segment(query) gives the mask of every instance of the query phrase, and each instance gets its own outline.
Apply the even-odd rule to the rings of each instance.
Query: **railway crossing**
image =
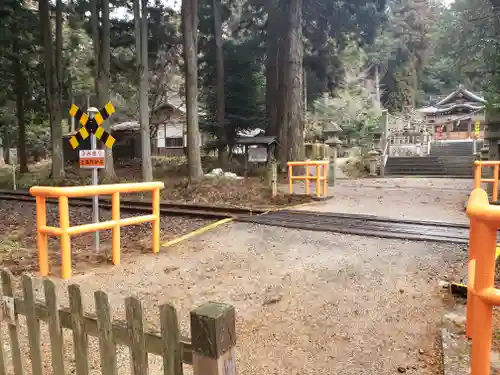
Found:
[[[151,199],[119,198],[119,207],[124,216],[117,219],[117,191],[100,191],[99,195],[112,194],[112,199],[102,199],[102,208],[111,211],[111,220],[99,222],[100,230],[109,229],[113,231],[112,243],[116,243],[122,223],[131,224],[137,218],[148,219],[157,214],[165,221],[174,221],[181,217],[210,220],[232,220],[233,224],[223,225],[198,237],[190,237],[185,242],[171,241],[176,246],[160,249],[157,258],[148,254],[131,260],[130,253],[125,252],[120,267],[94,267],[90,273],[75,269],[72,279],[91,289],[101,288],[112,289],[115,284],[147,299],[151,294],[159,299],[157,291],[162,290],[189,298],[198,298],[202,295],[234,303],[247,328],[249,319],[254,319],[254,309],[275,313],[287,306],[308,306],[303,317],[300,311],[295,311],[294,319],[305,323],[307,315],[319,320],[328,304],[324,297],[331,295],[332,303],[328,315],[334,314],[348,330],[353,320],[352,311],[359,311],[363,319],[356,323],[379,328],[384,319],[395,314],[382,306],[392,306],[397,299],[399,310],[409,315],[419,307],[425,310],[425,319],[414,317],[409,319],[423,331],[428,324],[437,325],[442,311],[431,306],[429,276],[423,272],[428,266],[442,267],[442,256],[448,260],[463,257],[467,248],[469,225],[462,223],[398,218],[356,213],[320,212],[316,208],[324,208],[331,203],[324,201],[298,208],[276,209],[251,209],[159,202],[156,210]],[[69,193],[67,203],[76,211],[91,206],[91,199],[86,197],[95,187],[89,187],[86,191]],[[58,228],[72,235],[87,229],[96,229],[93,224],[73,222],[67,227],[43,227],[43,231],[59,235]],[[0,191],[0,201],[31,203],[35,199],[25,191]],[[274,318],[266,314],[272,333],[295,331],[300,336],[300,325],[286,328],[280,325],[281,314]],[[395,343],[407,327],[391,321],[396,333],[387,331],[389,336],[395,340],[390,346],[406,345],[408,340]],[[263,283],[267,285],[282,285],[287,290],[267,296],[268,291],[253,289]],[[345,299],[361,293],[365,305],[370,307],[370,313]],[[252,348],[250,339],[243,333],[239,344],[248,349]],[[59,203],[52,198],[56,193],[46,193],[47,208]],[[419,299],[411,299],[412,286],[419,284]],[[351,331],[352,335],[370,337],[367,332]],[[401,304],[402,294],[397,290],[404,290],[410,296]],[[120,254],[113,250],[113,263],[118,264]],[[374,342],[363,346],[381,349],[380,343]],[[377,181],[373,180],[369,192],[377,191]],[[395,186],[390,193],[393,201],[397,193]],[[240,285],[244,288],[244,295],[236,291]],[[130,237],[121,239],[125,247]],[[345,305],[349,312],[337,311]],[[247,332],[243,327],[237,327],[238,332]],[[333,304],[343,298],[344,304]],[[324,350],[331,353],[334,347],[329,347]],[[256,299],[264,292],[263,301]],[[395,296],[391,294],[391,288],[396,288]],[[308,332],[314,331],[313,327],[307,326]],[[403,315],[402,322],[408,319],[408,315]],[[189,289],[194,281],[197,287]],[[388,300],[380,304],[380,298]],[[330,325],[332,320],[325,316]],[[279,363],[285,369],[287,364]],[[57,261],[52,257],[51,264]]]
[[[115,112],[115,108],[110,101],[100,110],[96,114],[92,119],[88,114],[84,112],[77,106],[73,104],[69,111],[70,115],[75,118],[76,121],[80,123],[82,127],[80,129],[74,136],[70,138],[70,143],[73,148],[74,149],[78,148],[81,142],[87,138],[93,133],[97,139],[102,141],[105,146],[110,149],[112,148],[115,142],[115,138],[100,126]]]

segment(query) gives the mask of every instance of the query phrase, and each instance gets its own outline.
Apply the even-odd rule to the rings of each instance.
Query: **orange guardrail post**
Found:
[[[492,183],[492,200],[496,202],[498,199],[499,177],[500,167],[500,161],[474,161],[474,188],[476,189],[481,187],[481,183]],[[493,178],[482,178],[482,167],[493,167]]]
[[[309,185],[309,167],[305,167],[305,174],[306,172],[305,181],[305,191],[308,196],[310,192]]]
[[[112,219],[115,223],[112,229],[112,260],[113,264],[119,264],[121,260],[120,254],[121,242],[121,228],[119,223],[120,219],[120,193],[116,192],[112,194]]]
[[[155,218],[152,225],[152,235],[153,253],[158,253],[160,246],[160,189],[154,189],[152,196],[152,206],[153,215]]]
[[[48,255],[48,235],[59,236],[61,249],[61,278],[66,279],[71,277],[71,248],[70,237],[75,235],[109,229],[112,229],[112,262],[116,265],[120,263],[120,227],[125,226],[151,222],[153,227],[152,236],[153,252],[158,254],[160,246],[160,191],[165,185],[161,182],[148,182],[144,183],[134,183],[69,187],[47,187],[35,186],[30,189],[30,194],[36,197],[36,207],[37,239],[40,275],[47,276],[49,272]],[[112,211],[112,220],[96,223],[70,226],[69,217],[69,198],[76,198],[97,195],[111,195]],[[152,192],[152,214],[122,219],[120,217],[120,193],[148,192]],[[47,226],[46,213],[46,198],[58,198],[59,208],[59,228]]]
[[[326,197],[327,193],[327,168],[328,164],[327,163],[322,165],[323,170],[323,174],[322,177],[324,177],[323,180],[323,190]]]
[[[292,161],[287,163],[288,167],[289,189],[289,194],[293,194],[293,182],[296,180],[305,180],[305,193],[309,195],[309,181],[312,180],[316,182],[316,196],[319,198],[327,195],[327,177],[326,177],[328,162],[327,160],[322,160],[320,161],[315,160],[311,161]],[[305,167],[305,175],[293,175],[293,167],[300,167],[298,166]],[[309,167],[315,167],[316,172],[316,176],[310,176],[309,171]]]
[[[467,336],[472,339],[471,366],[471,375],[490,375],[490,369],[492,330],[492,306],[500,306],[500,290],[494,288],[494,284],[497,238],[497,232],[500,225],[500,206],[489,205],[487,193],[483,189],[477,188],[471,193],[466,211],[470,219],[470,246],[469,253],[467,311]]]
[[[47,276],[49,268],[48,265],[48,235],[39,230],[43,227],[46,227],[46,201],[45,197],[37,196],[36,199],[36,214],[37,236],[38,252],[39,264],[40,272],[42,276]]]
[[[493,183],[492,200],[496,202],[498,199],[498,185],[499,183],[498,178],[499,168],[499,164],[495,164],[497,165],[494,165]]]
[[[316,165],[316,196],[319,197],[321,196],[321,167],[318,165]]]
[[[61,233],[60,235],[61,257],[61,277],[64,279],[71,277],[71,252],[70,237],[68,232],[69,226],[69,201],[67,196],[59,196],[59,216]]]

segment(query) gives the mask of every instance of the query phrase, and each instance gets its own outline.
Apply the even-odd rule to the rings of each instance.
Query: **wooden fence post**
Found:
[[[191,328],[191,334],[193,350],[193,371],[194,375],[236,375],[236,370],[235,347],[236,343],[235,322],[235,310],[233,306],[227,304],[212,302],[208,302],[190,312]]]
[[[269,186],[271,187],[272,197],[276,197],[277,195],[277,186],[278,174],[277,172],[278,168],[277,163],[274,159],[267,163],[267,178]]]

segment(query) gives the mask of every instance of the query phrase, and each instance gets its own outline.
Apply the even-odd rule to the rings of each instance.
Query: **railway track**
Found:
[[[167,216],[187,216],[211,219],[217,219],[232,218],[236,221],[288,228],[348,234],[364,236],[409,240],[453,243],[467,245],[469,240],[469,226],[465,224],[450,223],[437,221],[410,220],[379,217],[371,215],[335,213],[321,213],[309,211],[297,211],[289,210],[271,211],[234,207],[226,207],[160,202],[160,213]],[[121,199],[121,211],[138,212],[151,212],[151,202],[126,199]],[[0,190],[0,200],[35,202],[34,198],[26,191],[14,191]],[[92,207],[91,198],[75,198],[70,200],[70,205],[78,207]],[[100,198],[100,207],[104,209],[111,209],[111,203],[110,199]],[[48,199],[46,203],[57,204],[57,199]]]
[[[160,202],[160,213],[167,216],[184,216],[199,217],[209,219],[216,219],[233,218],[244,215],[249,216],[257,215],[266,212],[265,210],[243,208],[237,207],[225,207],[202,205],[184,204]],[[142,201],[122,198],[120,207],[122,211],[135,212],[150,212],[152,203],[146,200]],[[13,191],[5,190],[0,190],[0,200],[35,202],[35,198],[30,195],[28,191],[22,190]],[[70,206],[83,207],[92,207],[92,201],[90,197],[88,198],[73,198],[69,200]],[[111,200],[106,198],[101,197],[99,207],[105,209],[111,209]],[[47,199],[47,203],[52,204],[57,204],[57,199]]]
[[[253,223],[265,225],[316,231],[324,231],[355,235],[407,240],[426,241],[462,244],[468,244],[469,238],[469,226],[465,224],[450,223],[435,221],[402,220],[357,214],[327,213],[322,213],[307,211],[297,211],[286,210],[270,212],[257,216],[240,216],[235,219],[236,221]]]

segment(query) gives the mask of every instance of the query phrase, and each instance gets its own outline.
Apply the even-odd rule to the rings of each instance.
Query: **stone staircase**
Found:
[[[401,176],[418,175],[440,176],[447,174],[437,157],[427,156],[422,157],[414,156],[409,157],[389,157],[385,167],[385,175],[397,175]]]
[[[431,144],[430,153],[428,156],[418,157],[389,157],[385,167],[385,175],[406,175],[453,176],[468,177],[472,178],[473,174],[473,141],[454,141],[443,142],[438,141]],[[477,142],[476,146],[478,151],[482,146],[482,142]]]

